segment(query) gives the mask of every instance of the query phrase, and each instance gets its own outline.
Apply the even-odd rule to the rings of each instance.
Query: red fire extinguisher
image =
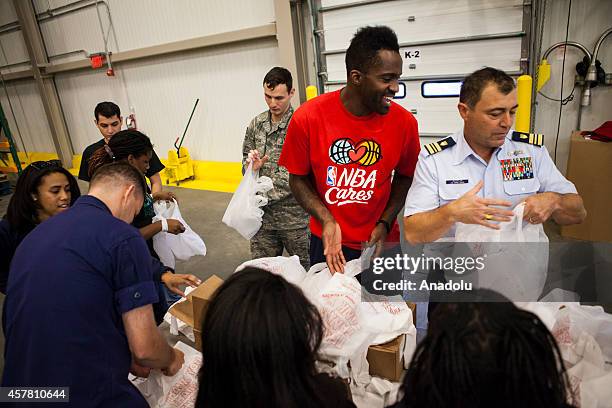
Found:
[[[126,125],[128,129],[132,129],[137,130],[137,125],[134,107],[130,105],[130,114],[127,116],[126,121]]]

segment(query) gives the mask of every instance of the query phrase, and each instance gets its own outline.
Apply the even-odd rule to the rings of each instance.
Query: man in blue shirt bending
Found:
[[[158,301],[156,286],[152,279],[150,255],[145,242],[139,232],[129,224],[142,207],[145,188],[144,179],[137,169],[126,163],[116,163],[100,168],[91,181],[89,195],[82,196],[70,210],[43,223],[26,237],[16,252],[13,260],[4,309],[3,323],[6,336],[5,365],[2,385],[9,387],[69,387],[70,406],[81,407],[147,407],[146,401],[128,379],[128,371],[142,375],[152,369],[160,369],[167,375],[175,375],[183,364],[183,353],[168,345],[155,325],[151,304]]]

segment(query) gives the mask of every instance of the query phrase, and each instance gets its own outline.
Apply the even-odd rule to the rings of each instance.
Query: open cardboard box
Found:
[[[176,304],[169,309],[169,313],[185,323],[194,329],[195,342],[197,350],[201,351],[201,330],[202,326],[208,306],[215,292],[222,285],[223,280],[215,275],[213,275],[188,294],[185,301]]]

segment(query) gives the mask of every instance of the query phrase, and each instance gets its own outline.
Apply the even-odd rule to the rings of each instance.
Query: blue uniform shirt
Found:
[[[3,386],[70,386],[70,403],[60,406],[91,407],[147,407],[146,401],[128,379],[131,355],[122,320],[122,313],[158,301],[156,286],[152,281],[151,258],[144,240],[137,229],[114,217],[104,203],[92,196],[81,196],[72,208],[42,223],[24,239],[15,254],[10,272],[3,321],[6,338]]]
[[[7,219],[2,219],[0,222],[0,292],[6,295],[6,288],[7,284],[10,264],[17,248],[26,235],[30,232],[33,227],[28,227],[23,231],[16,231],[10,224]]]
[[[525,143],[511,140],[513,130],[509,131],[503,145],[495,150],[488,164],[476,154],[467,143],[461,130],[451,136],[457,144],[430,155],[426,149],[422,149],[418,161],[413,182],[407,195],[404,215],[407,216],[435,209],[459,198],[483,179],[484,184],[478,195],[485,198],[500,199],[510,201],[513,207],[531,195],[542,192],[577,193],[575,186],[562,175],[556,167],[544,146],[540,147]],[[444,237],[454,237],[454,226]]]

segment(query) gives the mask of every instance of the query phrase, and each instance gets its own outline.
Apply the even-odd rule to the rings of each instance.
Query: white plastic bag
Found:
[[[502,222],[498,231],[480,225],[457,223],[455,238],[455,242],[467,242],[476,244],[470,244],[471,254],[474,258],[486,255],[484,270],[461,278],[465,280],[472,280],[478,287],[492,289],[504,295],[514,301],[536,301],[541,295],[546,281],[549,254],[548,239],[541,224],[531,224],[523,221],[525,204],[521,203],[514,208],[514,215],[510,222]],[[458,256],[460,248],[456,246],[454,256]],[[502,243],[513,243],[506,246]],[[450,279],[454,276],[446,276]]]
[[[184,232],[176,235],[166,232],[161,232],[153,236],[153,246],[161,261],[164,265],[173,268],[175,267],[175,259],[187,260],[196,255],[206,255],[206,247],[204,242],[200,236],[192,230],[182,217],[177,203],[174,199],[172,202],[160,201],[154,203],[155,216],[153,222],[159,221],[163,218],[168,219],[174,219],[181,222],[185,228]]]
[[[177,318],[177,317],[170,313],[170,310],[178,304],[187,301],[187,298],[192,291],[197,289],[188,285],[185,289],[185,297],[183,297],[171,305],[169,309],[166,313],[163,320],[169,324],[169,330],[171,335],[177,336],[180,332],[189,339],[195,343],[195,336],[193,331],[193,327],[190,326],[185,322]]]
[[[181,408],[194,407],[198,390],[198,375],[202,362],[202,354],[193,348],[179,341],[174,347],[184,352],[184,364],[177,374],[173,376],[165,376],[158,370],[151,370],[149,377],[145,379],[137,378],[130,374],[130,379],[139,390],[145,398],[148,404],[153,408]]]
[[[514,215],[510,221],[506,222],[499,222],[500,229],[496,230],[476,224],[466,224],[458,222],[456,226],[455,237],[455,242],[549,242],[544,230],[542,224],[532,224],[524,222],[523,219],[525,204],[524,202],[517,205],[513,210]]]
[[[362,294],[362,301],[359,312],[363,314],[365,323],[368,329],[378,335],[372,340],[371,345],[383,344],[388,342],[403,334],[408,333],[414,326],[412,312],[405,301],[399,296],[390,297],[379,295],[373,295],[366,292]]]
[[[332,276],[325,262],[312,265],[305,277],[299,285],[305,295],[311,303],[316,304],[319,295],[329,280],[331,280]]]
[[[518,303],[516,305],[538,315],[545,323],[557,341],[567,372],[571,387],[581,408],[612,407],[612,356],[612,315],[605,313],[602,307],[581,305],[577,302],[563,301],[546,303],[542,302]],[[544,298],[553,298],[557,297],[548,295]]]
[[[556,313],[556,321],[553,331],[557,339],[565,360],[571,363],[576,363],[580,358],[581,353],[576,351],[576,347],[580,347],[578,341],[582,333],[586,333],[593,338],[600,348],[603,360],[605,364],[612,366],[612,315],[605,312],[601,306],[587,306],[572,302],[568,302]]]
[[[322,290],[332,277],[331,273],[325,262],[322,262],[311,266],[309,270],[299,286],[300,286],[307,298],[315,305],[318,297]],[[359,259],[350,261],[346,264],[344,274],[350,277],[354,277],[361,273],[363,267],[369,267],[371,258],[375,250],[375,246],[364,249]]]
[[[348,375],[347,365],[349,360],[354,357],[363,355],[364,359],[367,347],[375,337],[375,333],[368,331],[366,323],[360,309],[361,297],[361,286],[357,280],[342,273],[335,273],[325,286],[317,298],[316,305],[321,315],[324,326],[324,334],[321,346],[320,353],[335,362],[338,368],[338,374],[345,379]]]
[[[583,380],[580,387],[581,403],[581,408],[597,408],[612,407],[612,387],[610,386],[612,383],[612,371],[603,375]]]
[[[264,193],[273,188],[272,180],[267,176],[258,177],[258,171],[257,173],[252,170],[252,163],[250,163],[244,175],[227,208],[222,220],[223,223],[239,232],[243,237],[249,240],[255,235],[262,225],[263,210],[259,208],[267,205],[268,199],[262,195],[256,193]]]
[[[287,281],[296,285],[300,285],[306,276],[306,271],[300,263],[299,257],[296,255],[289,257],[280,256],[260,258],[247,261],[236,268],[235,272],[241,271],[247,267],[256,267],[284,277]]]
[[[397,402],[401,383],[393,383],[385,379],[376,377],[372,377],[369,383],[365,386],[360,386],[352,381],[350,386],[353,402],[357,408],[381,408],[389,406]]]

